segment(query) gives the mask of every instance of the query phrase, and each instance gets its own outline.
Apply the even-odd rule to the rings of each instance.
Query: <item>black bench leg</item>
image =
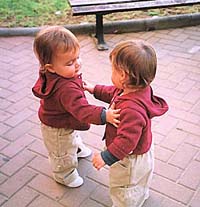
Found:
[[[97,49],[100,50],[108,50],[108,47],[104,40],[104,36],[103,25],[103,15],[101,14],[96,14],[96,37],[98,42],[97,43]]]

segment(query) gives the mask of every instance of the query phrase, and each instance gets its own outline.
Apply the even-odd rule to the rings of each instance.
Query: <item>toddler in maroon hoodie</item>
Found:
[[[107,110],[103,107],[88,104],[84,92],[81,74],[80,75],[81,64],[79,56],[80,48],[77,38],[68,30],[63,27],[57,26],[52,26],[41,30],[35,38],[33,48],[34,48],[34,52],[40,64],[39,77],[32,90],[35,96],[40,98],[40,105],[38,114],[41,122],[41,129],[44,142],[49,154],[49,158],[53,172],[53,176],[56,181],[69,187],[77,187],[83,184],[83,180],[79,175],[77,171],[78,157],[85,157],[91,155],[91,150],[84,145],[79,135],[74,130],[85,130],[89,129],[90,123],[97,124],[103,124],[109,122],[115,125],[118,123],[117,117],[119,117],[118,110],[111,109]]]
[[[93,157],[93,164],[95,168],[99,170],[106,164],[110,166],[109,170],[110,182],[110,193],[113,203],[113,207],[141,207],[146,199],[149,197],[149,188],[152,177],[154,166],[153,144],[152,140],[151,123],[151,118],[162,115],[168,110],[168,106],[164,99],[154,95],[150,84],[155,77],[157,65],[157,59],[154,49],[146,42],[136,40],[134,41],[125,41],[120,43],[114,48],[110,54],[110,58],[112,65],[112,76],[111,78],[114,86],[95,85],[95,87],[87,83],[86,82],[84,88],[94,95],[97,99],[111,104],[114,103],[116,108],[120,109],[120,122],[118,128],[113,127],[109,122],[106,126],[104,137],[106,144],[106,149],[99,154],[95,154]]]

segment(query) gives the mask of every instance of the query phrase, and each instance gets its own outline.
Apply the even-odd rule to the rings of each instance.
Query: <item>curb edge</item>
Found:
[[[116,33],[114,34],[120,33],[145,31],[160,30],[162,29],[177,28],[183,27],[200,25],[200,13],[196,13],[192,14],[176,15],[164,17],[155,17],[144,19],[131,20],[121,21],[117,21],[104,23],[104,33]],[[43,27],[17,28],[0,28],[0,36],[33,36]],[[65,25],[65,27],[73,32],[73,33],[78,34],[95,33],[95,27],[96,27],[94,23],[87,23],[85,24]]]

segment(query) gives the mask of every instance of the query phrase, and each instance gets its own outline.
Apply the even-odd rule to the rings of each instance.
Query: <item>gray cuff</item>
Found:
[[[102,125],[106,124],[106,109],[104,107],[101,114],[101,123]]]
[[[120,160],[119,159],[113,155],[107,150],[101,152],[101,156],[105,163],[110,166],[116,162]]]

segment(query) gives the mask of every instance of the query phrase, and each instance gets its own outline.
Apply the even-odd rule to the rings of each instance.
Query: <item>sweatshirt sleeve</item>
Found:
[[[115,157],[121,160],[129,154],[136,148],[141,137],[142,132],[145,127],[146,123],[146,122],[142,114],[141,114],[135,110],[130,108],[126,108],[120,111],[120,123],[117,129],[117,134],[113,141],[107,148],[108,151]]]
[[[74,117],[78,120],[83,123],[87,123],[100,125],[101,124],[105,124],[105,108],[100,106],[97,106],[89,104],[87,100],[83,91],[75,85],[72,85],[70,88],[69,86],[67,90],[63,90],[61,95],[60,98],[61,103],[65,110],[70,113]]]
[[[105,163],[110,166],[116,162],[120,160],[119,159],[111,154],[108,150],[103,151],[101,152],[101,156]]]
[[[94,97],[97,99],[107,103],[110,103],[114,95],[118,90],[115,86],[108,86],[100,85],[96,85],[94,89]]]

